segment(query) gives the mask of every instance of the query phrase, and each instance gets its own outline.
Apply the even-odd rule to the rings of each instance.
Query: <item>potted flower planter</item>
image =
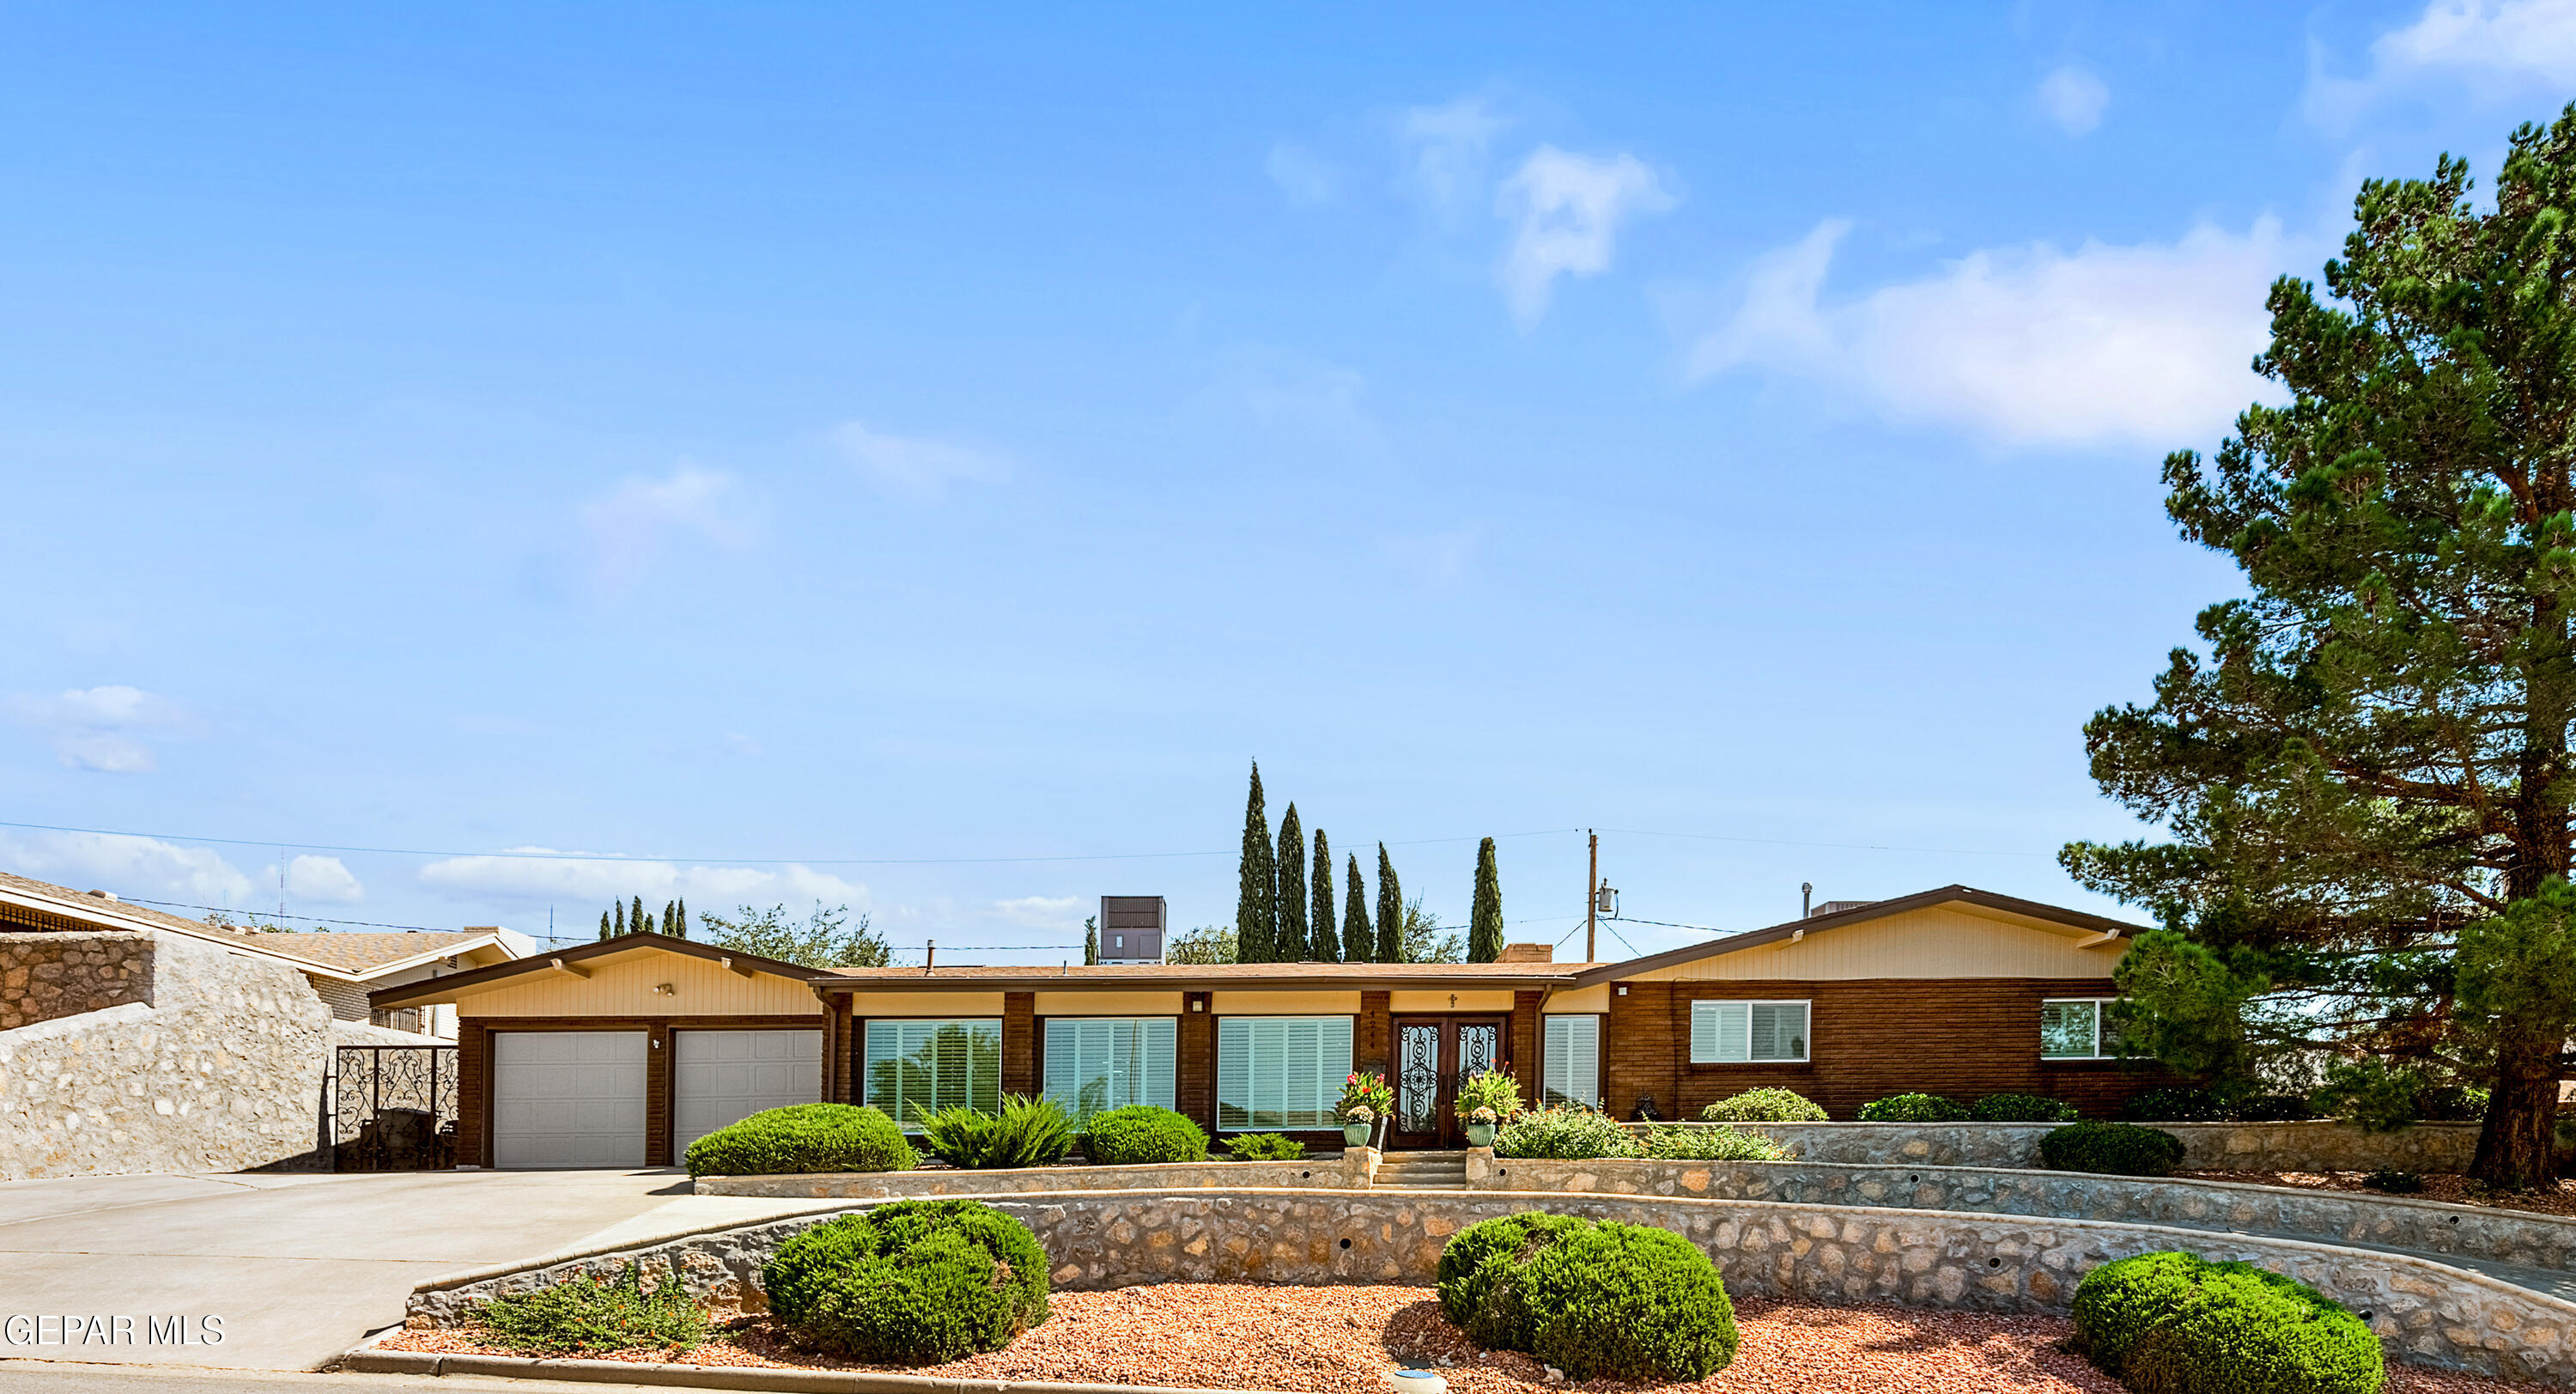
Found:
[[[1470,1147],[1485,1148],[1492,1146],[1496,1132],[1496,1125],[1488,1122],[1470,1122],[1465,1125],[1465,1136]]]
[[[1355,1120],[1346,1123],[1343,1130],[1346,1145],[1352,1147],[1362,1147],[1369,1143],[1373,1124],[1367,1121]]]

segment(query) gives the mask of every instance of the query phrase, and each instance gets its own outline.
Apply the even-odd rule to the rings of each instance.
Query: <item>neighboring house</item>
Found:
[[[1391,1146],[1454,1146],[1460,1133],[1449,1102],[1462,1075],[1508,1068],[1529,1098],[1680,1118],[1750,1087],[1785,1085],[1847,1119],[1862,1102],[1901,1091],[2049,1093],[2098,1116],[2170,1076],[2114,1059],[2101,1008],[2136,925],[1954,885],[1897,900],[1834,907],[1799,921],[1619,963],[1553,963],[1546,945],[1512,945],[1499,963],[1015,966],[814,970],[651,934],[632,935],[373,993],[378,1010],[453,1005],[460,1021],[458,1157],[502,1167],[668,1165],[699,1135],[765,1107],[820,1100],[875,1104],[908,1121],[917,1107],[994,1103],[1002,1093],[1048,1093],[1079,1113],[1132,1102],[1175,1107],[1218,1133],[1273,1130],[1328,1143],[1345,1075],[1382,1069],[1396,1086]]]
[[[454,1008],[442,1004],[385,1011],[371,1008],[368,995],[380,989],[426,981],[451,973],[511,961],[537,951],[535,939],[501,927],[471,927],[455,932],[416,931],[389,933],[314,932],[262,933],[257,941],[260,947],[314,964],[306,976],[337,1019],[454,1041],[457,1031]]]

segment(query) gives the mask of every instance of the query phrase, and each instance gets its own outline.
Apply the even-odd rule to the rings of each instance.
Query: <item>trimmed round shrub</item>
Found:
[[[2241,1263],[2210,1264],[2188,1253],[2167,1252],[2107,1264],[2087,1275],[2077,1290],[2073,1310],[2078,1342],[2092,1359],[2138,1394],[2379,1394],[2386,1381],[2385,1361],[2379,1339],[2358,1316],[2294,1279]]]
[[[2137,1176],[2167,1176],[2176,1171],[2186,1151],[2181,1138],[2162,1130],[2126,1123],[2086,1121],[2053,1130],[2041,1138],[2039,1151],[2044,1162],[2051,1169]]]
[[[691,1176],[722,1175],[734,1176],[845,1171],[906,1171],[917,1166],[918,1157],[892,1118],[872,1107],[819,1103],[788,1106],[762,1111],[696,1139],[686,1150],[685,1163]]]
[[[1923,1093],[1906,1093],[1876,1100],[1861,1106],[1857,1115],[1860,1121],[1881,1122],[1942,1123],[1964,1121],[1969,1117],[1968,1109],[1946,1096]]]
[[[1731,1305],[1718,1270],[1704,1252],[1680,1235],[1655,1227],[1607,1222],[1562,1235],[1530,1256],[1519,1277],[1517,1299],[1529,1312],[1532,1335],[1526,1351],[1580,1380],[1672,1381],[1704,1379],[1731,1363],[1739,1343]]]
[[[1981,1097],[1969,1108],[1971,1119],[1981,1122],[2073,1122],[2079,1117],[2079,1111],[2073,1104],[2053,1098],[2017,1093],[1997,1093]]]
[[[1758,1088],[1708,1105],[1700,1114],[1701,1121],[1732,1123],[1765,1122],[1787,1123],[1828,1121],[1828,1114],[1822,1107],[1791,1090],[1783,1088]]]
[[[1530,1257],[1566,1234],[1591,1228],[1593,1223],[1583,1218],[1545,1212],[1526,1212],[1471,1224],[1444,1245],[1434,1276],[1444,1312],[1470,1339],[1489,1347],[1528,1350],[1533,1337],[1531,1313],[1524,1302],[1521,1278]]]
[[[1560,1107],[1522,1113],[1498,1129],[1493,1146],[1496,1157],[1566,1159],[1632,1158],[1644,1155],[1641,1145],[1615,1120],[1592,1109]]]
[[[1048,1316],[1048,1257],[1025,1224],[976,1201],[898,1201],[825,1222],[785,1241],[762,1272],[772,1314],[812,1348],[868,1362],[928,1365],[1000,1348]]]
[[[1206,1160],[1209,1143],[1208,1135],[1195,1121],[1173,1110],[1147,1105],[1130,1105],[1093,1114],[1086,1127],[1085,1155],[1095,1164],[1114,1165],[1190,1162]]]

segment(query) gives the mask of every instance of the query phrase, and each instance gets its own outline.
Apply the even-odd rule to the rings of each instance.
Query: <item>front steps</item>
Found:
[[[1464,1151],[1397,1151],[1383,1154],[1371,1183],[1373,1187],[1416,1189],[1468,1190],[1467,1155]]]

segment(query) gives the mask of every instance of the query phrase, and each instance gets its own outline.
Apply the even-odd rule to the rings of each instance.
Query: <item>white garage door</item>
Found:
[[[684,1157],[689,1144],[707,1133],[767,1108],[818,1102],[821,1098],[821,1032],[802,1030],[681,1030],[675,1034],[675,1162]]]
[[[640,1031],[595,1032],[498,1032],[493,1038],[493,1156],[500,1168],[640,1167],[644,1164],[648,1037]]]

